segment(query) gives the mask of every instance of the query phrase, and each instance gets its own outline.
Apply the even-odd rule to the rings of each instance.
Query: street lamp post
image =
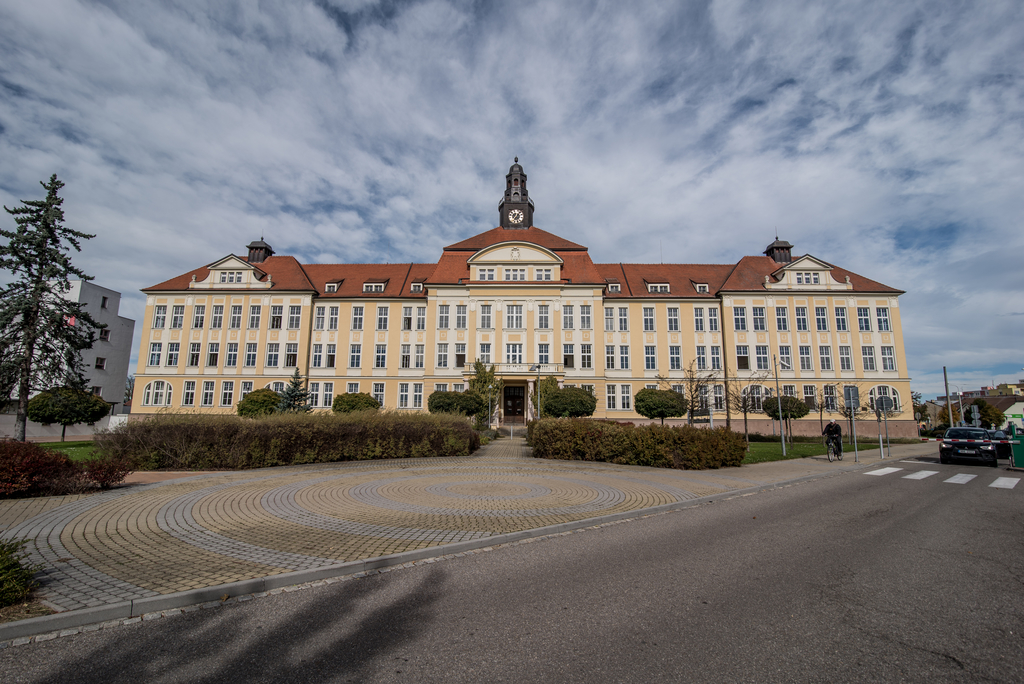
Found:
[[[541,399],[540,384],[541,364],[538,363],[530,367],[530,371],[537,370],[537,379],[536,386],[537,400],[536,419],[540,421],[541,415]]]
[[[488,385],[488,429],[490,429],[493,421],[493,414],[491,410],[492,403],[493,385]]]
[[[782,395],[779,386],[778,365],[777,356],[773,354],[773,360],[777,390],[777,402],[780,424],[780,432],[783,458],[785,459],[786,455],[786,449],[783,414],[782,411]]]

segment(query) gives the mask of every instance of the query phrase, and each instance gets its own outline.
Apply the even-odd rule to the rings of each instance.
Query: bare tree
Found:
[[[726,382],[726,394],[729,405],[743,415],[745,437],[749,447],[749,428],[748,417],[750,413],[763,413],[762,402],[766,395],[762,389],[770,376],[769,371],[757,371],[744,378],[735,378]],[[754,387],[758,388],[755,392]]]

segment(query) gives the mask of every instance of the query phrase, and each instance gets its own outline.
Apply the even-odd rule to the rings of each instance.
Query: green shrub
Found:
[[[665,418],[678,417],[685,415],[687,408],[687,401],[681,393],[671,390],[662,390],[650,388],[645,388],[636,393],[634,400],[634,408],[637,413],[649,419],[660,419],[663,426]]]
[[[336,413],[348,413],[364,411],[377,411],[380,407],[380,403],[371,395],[367,393],[346,393],[335,396],[332,406],[332,410]]]
[[[472,389],[462,392],[433,392],[428,399],[428,409],[430,413],[446,413],[470,416],[474,416],[482,412],[486,413],[487,405],[484,397]]]
[[[556,417],[568,417],[573,418],[591,416],[596,408],[596,398],[589,392],[581,388],[571,387],[565,387],[551,392],[543,399],[543,412],[545,416]]]
[[[224,415],[160,414],[144,420],[133,421],[96,435],[96,451],[109,458],[129,460],[148,468],[177,468],[191,470],[220,468],[243,469],[290,464],[434,456],[467,456],[480,446],[480,437],[463,418],[457,416],[364,411],[355,413],[276,414],[253,420]]]
[[[237,412],[239,416],[251,418],[255,418],[272,414],[276,412],[281,402],[281,395],[270,388],[261,388],[247,394],[237,405]]]
[[[657,425],[636,426],[605,421],[578,419],[546,419],[531,423],[528,428],[534,456],[542,458],[612,462],[620,464],[687,469],[701,469],[739,466],[745,455],[745,441],[742,435],[730,431],[725,428],[705,429],[686,426],[672,427]]]
[[[28,558],[28,554],[23,550],[29,540],[0,540],[0,607],[10,606],[26,599],[37,584],[34,578],[34,574],[42,569],[42,565],[27,565],[23,562]]]

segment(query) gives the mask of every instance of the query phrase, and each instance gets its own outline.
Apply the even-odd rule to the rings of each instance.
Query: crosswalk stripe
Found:
[[[1020,478],[1000,477],[995,480],[989,487],[996,488],[1013,489],[1020,480]]]
[[[905,476],[904,475],[903,479],[907,479],[918,480],[924,479],[933,475],[938,474],[939,471],[922,470]]]
[[[882,476],[893,473],[902,470],[902,468],[889,467],[885,468],[882,468],[878,470],[866,472],[863,474],[868,475]]]
[[[958,474],[944,481],[945,483],[960,484],[966,484],[977,476],[973,474]]]

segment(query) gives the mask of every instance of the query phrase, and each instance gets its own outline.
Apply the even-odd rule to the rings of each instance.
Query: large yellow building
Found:
[[[733,264],[594,264],[587,248],[532,226],[534,205],[526,189],[527,176],[518,162],[509,169],[498,227],[447,247],[436,264],[301,264],[291,256],[277,256],[263,240],[249,244],[247,257],[230,256],[148,288],[133,413],[191,410],[231,413],[244,394],[261,387],[282,389],[296,369],[307,378],[314,407],[327,409],[339,392],[367,392],[389,409],[420,411],[432,391],[462,391],[477,359],[494,366],[505,384],[496,419],[515,423],[535,414],[530,395],[538,376],[555,376],[561,384],[588,388],[598,397],[597,417],[643,421],[633,410],[633,397],[644,387],[674,388],[690,395],[716,425],[728,422],[741,430],[744,416],[752,431],[769,433],[775,428],[759,410],[761,399],[778,392],[804,398],[813,411],[796,426],[801,433],[820,432],[820,421],[841,415],[844,386],[857,386],[864,406],[885,395],[893,400],[889,434],[915,436],[898,301],[901,292],[809,255],[792,257],[792,245],[777,239],[759,256],[748,256]],[[874,414],[856,424],[859,434],[873,434]]]

